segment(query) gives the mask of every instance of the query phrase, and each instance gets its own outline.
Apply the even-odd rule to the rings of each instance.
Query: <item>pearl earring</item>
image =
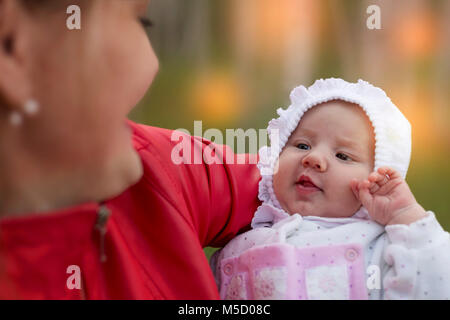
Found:
[[[37,114],[39,110],[39,105],[37,101],[33,99],[28,99],[23,106],[23,111],[24,115],[31,116],[33,116]],[[10,113],[9,120],[11,124],[12,125],[16,127],[21,125],[23,122],[23,114],[18,111],[14,111]]]
[[[23,121],[23,118],[20,112],[16,111],[12,111],[14,112],[11,112],[9,117],[9,121],[12,126],[17,127],[21,125]]]
[[[25,103],[23,109],[26,115],[31,116],[32,116],[38,113],[39,109],[39,105],[37,101],[33,99],[28,99]]]

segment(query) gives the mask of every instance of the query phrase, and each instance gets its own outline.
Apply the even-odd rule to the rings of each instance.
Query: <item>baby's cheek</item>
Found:
[[[358,172],[357,174],[349,172],[344,172],[340,177],[341,183],[334,188],[334,192],[333,197],[339,208],[339,210],[343,216],[350,216],[354,214],[360,207],[361,203],[355,196],[352,190],[351,185],[351,180],[354,178],[361,180],[367,178],[362,172]]]
[[[359,181],[367,180],[370,174],[373,170],[372,169],[369,165],[362,165],[352,170],[351,170],[346,174],[348,182],[349,186],[352,179],[356,179]]]
[[[351,191],[350,182],[340,196],[342,214],[345,216],[350,216],[354,214],[359,209],[361,205],[360,201],[356,198],[352,190]]]

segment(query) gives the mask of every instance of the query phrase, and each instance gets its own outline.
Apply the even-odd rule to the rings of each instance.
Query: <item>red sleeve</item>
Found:
[[[149,143],[146,151],[140,151],[141,157],[150,167],[155,160],[160,163],[154,167],[162,167],[165,172],[154,176],[150,179],[161,179],[160,185],[167,184],[163,188],[167,193],[165,197],[169,198],[195,229],[203,246],[223,246],[238,233],[247,230],[257,206],[261,203],[257,199],[260,176],[256,166],[257,156],[245,154],[237,155],[227,146],[215,144],[200,137],[193,137],[180,132],[140,125],[135,125],[135,133]]]

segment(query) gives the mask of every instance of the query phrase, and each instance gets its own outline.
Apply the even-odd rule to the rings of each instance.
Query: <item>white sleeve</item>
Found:
[[[389,268],[384,276],[383,283],[384,291],[382,296],[386,299],[450,299],[450,235],[440,225],[432,212],[428,212],[428,216],[417,221],[409,225],[396,225],[386,226],[386,231],[390,241],[385,249],[384,258]]]

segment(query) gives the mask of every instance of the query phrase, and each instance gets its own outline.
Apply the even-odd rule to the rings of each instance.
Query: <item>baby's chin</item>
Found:
[[[331,211],[327,210],[319,210],[308,204],[300,203],[295,204],[297,205],[286,208],[283,209],[291,215],[297,213],[304,217],[309,216],[321,217],[334,218],[347,218],[353,216],[357,211],[350,210],[346,212],[342,210]]]
[[[341,214],[337,214],[317,213],[313,212],[311,213],[299,214],[303,217],[311,216],[316,217],[333,218],[347,218],[352,217],[355,213],[343,215]]]

